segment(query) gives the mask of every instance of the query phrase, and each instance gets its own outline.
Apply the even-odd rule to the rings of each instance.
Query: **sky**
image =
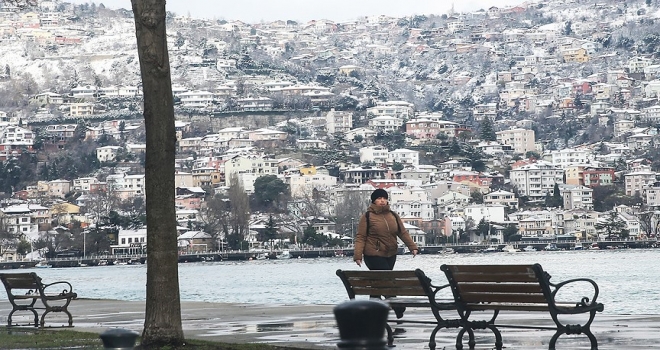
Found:
[[[195,18],[238,20],[250,23],[258,23],[262,21],[285,20],[294,20],[300,22],[305,22],[314,19],[326,19],[338,22],[352,20],[362,16],[377,15],[386,15],[398,17],[413,15],[446,14],[452,7],[452,1],[448,0],[330,0],[323,1],[314,0],[167,0],[166,9],[179,15],[189,15]],[[456,12],[474,11],[480,9],[486,9],[492,6],[512,6],[520,4],[525,0],[460,0],[453,3]],[[96,2],[112,9],[122,8],[131,9],[130,0],[69,0],[74,3]]]

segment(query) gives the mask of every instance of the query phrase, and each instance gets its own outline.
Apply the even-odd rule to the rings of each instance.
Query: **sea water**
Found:
[[[590,278],[596,282],[600,290],[598,301],[604,303],[606,314],[660,314],[660,275],[657,262],[660,258],[660,249],[619,249],[621,250],[493,253],[419,255],[414,258],[410,255],[398,256],[395,269],[401,270],[421,268],[432,280],[434,285],[446,284],[446,279],[440,269],[441,264],[526,264],[539,263],[552,277],[551,281],[555,283],[574,278]],[[359,269],[366,270],[366,266],[358,267],[350,257],[237,261],[186,263],[179,264],[179,275],[181,300],[232,303],[281,304],[337,304],[347,300],[347,295],[343,285],[334,272],[338,269]],[[118,265],[71,268],[40,268],[28,269],[38,273],[46,283],[62,280],[70,281],[80,298],[128,300],[145,300],[147,265]],[[565,287],[568,297],[577,302],[581,296],[591,297],[593,290],[584,284],[580,284],[577,292]],[[1,298],[7,299],[3,292]]]

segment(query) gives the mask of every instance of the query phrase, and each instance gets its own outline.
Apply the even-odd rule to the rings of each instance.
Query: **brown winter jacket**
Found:
[[[369,219],[369,232],[367,232],[366,214],[363,214],[359,222],[355,239],[354,260],[363,260],[363,255],[389,257],[397,254],[398,247],[397,236],[401,239],[410,251],[419,249],[416,245],[409,234],[400,218],[390,211],[389,205],[382,207],[373,204],[366,210],[370,212]],[[400,226],[401,232],[397,231]],[[398,217],[399,225],[397,225],[397,219]]]

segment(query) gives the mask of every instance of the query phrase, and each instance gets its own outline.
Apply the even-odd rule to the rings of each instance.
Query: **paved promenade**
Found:
[[[263,343],[305,349],[334,349],[339,338],[332,310],[335,305],[271,305],[225,304],[194,302],[182,302],[182,314],[185,337],[225,342],[242,343]],[[660,315],[618,315],[598,314],[592,327],[601,350],[656,349],[660,348]],[[74,316],[74,330],[97,332],[101,333],[109,328],[125,328],[140,332],[144,321],[144,302],[135,302],[79,299],[74,301],[69,308]],[[505,349],[547,349],[547,344],[552,335],[553,331],[502,329]],[[432,326],[417,324],[394,325],[396,350],[428,349],[428,339]],[[541,313],[504,313],[498,318],[502,323],[519,324],[551,324],[551,320]],[[557,343],[557,349],[590,349],[585,336],[562,336]],[[454,349],[456,329],[440,330],[437,337],[437,349]],[[493,349],[494,338],[488,331],[477,332],[477,349]],[[419,309],[407,311],[406,318],[431,319],[432,315]],[[10,308],[8,301],[0,300],[0,322],[5,324]],[[48,315],[47,325],[64,325],[65,319],[58,314]],[[20,317],[15,317],[15,321],[20,321]]]

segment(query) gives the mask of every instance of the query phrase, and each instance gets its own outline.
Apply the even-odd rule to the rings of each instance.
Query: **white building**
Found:
[[[278,175],[278,161],[275,159],[265,158],[261,156],[253,155],[239,155],[227,160],[224,164],[225,170],[225,185],[230,187],[231,183],[232,174],[249,173],[257,174],[258,176],[271,175]]]
[[[403,123],[403,119],[391,116],[379,116],[369,120],[369,126],[371,129],[383,131],[393,131],[398,130],[402,127]]]
[[[284,178],[284,182],[289,185],[290,192],[292,197],[311,197],[314,189],[321,190],[325,190],[337,185],[337,178],[326,174],[320,174],[318,173],[313,175],[304,175],[296,174],[287,176]]]
[[[518,199],[516,198],[514,193],[502,190],[498,190],[484,195],[484,205],[503,205],[511,209],[517,209],[519,205]]]
[[[377,165],[386,165],[389,158],[389,152],[387,148],[383,146],[370,146],[368,147],[363,147],[359,149],[360,159],[361,163],[373,162]]]
[[[516,153],[523,154],[523,155],[530,151],[536,151],[535,138],[535,134],[533,130],[524,129],[518,128],[496,132],[497,141],[504,145],[508,145],[512,147],[513,151]]]
[[[336,111],[333,107],[326,115],[326,129],[328,134],[333,134],[339,132],[343,133],[348,131],[352,128],[353,122],[353,116],[351,112],[343,111]]]
[[[419,152],[407,149],[397,149],[390,152],[388,156],[388,162],[392,164],[396,162],[404,165],[419,166]]]
[[[377,102],[377,105],[373,107],[367,108],[367,115],[376,117],[381,116],[391,116],[402,119],[408,119],[414,117],[414,104],[403,101],[389,101],[385,102]]]
[[[214,97],[213,93],[208,91],[187,91],[174,95],[179,98],[183,107],[194,108],[203,108],[208,106],[212,104]]]
[[[69,109],[69,115],[72,117],[79,117],[90,116],[94,114],[94,104],[90,103],[72,103],[68,105]]]
[[[99,180],[97,178],[93,177],[85,177],[81,178],[78,178],[73,180],[73,189],[74,191],[83,192],[89,192],[91,188],[92,184],[93,185],[99,184]]]
[[[576,209],[593,210],[593,189],[583,186],[571,186],[571,188],[564,188],[562,191],[562,195],[563,199],[564,209],[569,210]]]
[[[652,186],[656,183],[657,179],[657,173],[649,170],[640,170],[638,171],[632,172],[624,175],[625,189],[625,194],[628,196],[642,195],[645,189]]]
[[[96,149],[96,151],[97,159],[101,162],[111,162],[116,160],[116,157],[119,152],[121,148],[120,146],[103,146]]]
[[[475,223],[479,222],[483,219],[489,222],[505,222],[505,207],[502,205],[488,205],[476,204],[474,205],[469,205],[464,208],[465,217],[473,219]]]
[[[588,164],[592,161],[594,157],[593,152],[585,150],[576,149],[570,148],[565,149],[557,150],[550,151],[551,162],[555,165],[563,168],[569,166],[581,164]]]
[[[521,195],[529,197],[530,200],[543,200],[548,193],[552,195],[555,183],[562,184],[563,180],[564,170],[550,163],[540,161],[538,162],[521,166],[510,171],[510,178],[511,184],[515,186]]]
[[[128,230],[120,229],[117,234],[117,244],[111,246],[112,254],[143,254],[143,248],[147,243],[147,231],[146,227],[141,229],[133,230]]]

